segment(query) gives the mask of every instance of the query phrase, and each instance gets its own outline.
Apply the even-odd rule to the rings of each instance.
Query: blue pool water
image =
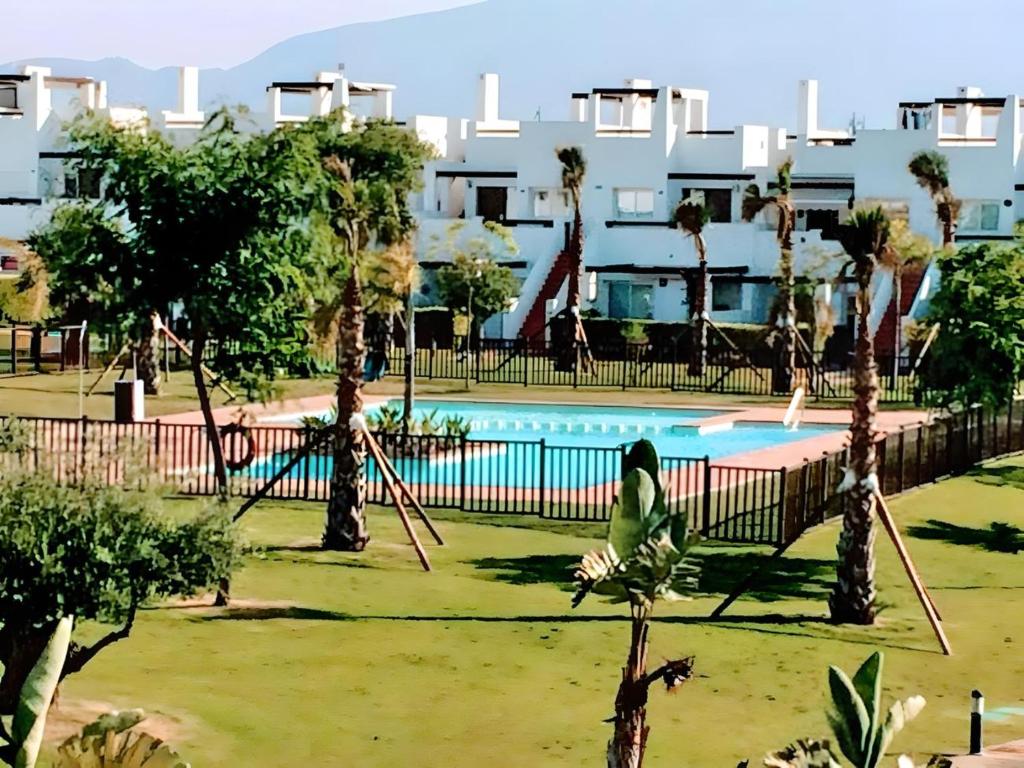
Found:
[[[416,416],[435,412],[438,419],[458,414],[472,423],[464,457],[458,445],[451,451],[423,458],[399,457],[393,461],[407,482],[514,488],[537,488],[541,472],[547,488],[583,488],[614,480],[620,473],[621,447],[644,437],[654,443],[662,457],[719,458],[791,442],[844,429],[836,426],[810,425],[791,430],[778,423],[738,423],[730,429],[702,435],[696,431],[701,420],[727,413],[715,410],[582,405],[555,405],[481,402],[475,403],[421,400],[417,402]],[[299,463],[290,474],[295,477],[330,478],[331,457],[317,456]],[[267,478],[288,461],[290,455],[279,454],[252,466],[253,473]],[[380,478],[371,459],[368,478]],[[389,403],[401,407],[400,400]]]

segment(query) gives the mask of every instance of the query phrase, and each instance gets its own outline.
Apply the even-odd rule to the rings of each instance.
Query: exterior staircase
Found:
[[[543,332],[546,321],[546,306],[548,301],[556,297],[569,272],[569,253],[564,249],[557,255],[524,320],[519,335],[525,338],[531,338]]]
[[[875,336],[875,346],[876,354],[887,357],[899,353],[894,348],[894,338],[897,320],[897,308],[895,304],[895,295],[893,295],[882,318]],[[905,269],[902,275],[902,286],[901,305],[898,309],[898,317],[903,318],[909,314],[921,285],[925,272],[925,267],[921,265],[916,265]],[[907,342],[904,336],[903,343]]]

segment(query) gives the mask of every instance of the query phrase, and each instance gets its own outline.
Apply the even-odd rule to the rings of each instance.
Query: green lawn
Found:
[[[373,509],[371,549],[360,555],[326,554],[315,549],[323,509],[318,505],[263,504],[245,520],[249,537],[266,549],[234,581],[235,610],[161,608],[145,611],[130,639],[105,651],[63,689],[64,700],[87,699],[145,708],[181,721],[176,741],[197,768],[217,766],[601,766],[612,704],[629,631],[621,608],[590,598],[574,611],[569,606],[569,567],[601,531],[592,527],[529,526],[528,520],[438,515],[449,546],[431,548],[436,572],[422,574],[392,512]],[[885,610],[874,628],[833,627],[823,621],[837,530],[835,524],[813,531],[795,546],[753,594],[734,605],[725,621],[706,621],[718,598],[765,550],[720,546],[705,548],[703,592],[693,601],[661,607],[652,634],[651,662],[683,654],[696,654],[698,676],[674,695],[655,692],[650,703],[649,766],[728,766],[800,736],[826,735],[823,707],[827,663],[851,668],[876,648],[887,651],[887,695],[925,694],[929,703],[920,719],[898,738],[896,747],[925,753],[963,750],[968,734],[969,691],[983,689],[990,709],[1024,704],[1024,573],[1019,555],[996,551],[1007,539],[986,534],[991,522],[1017,523],[1024,508],[1024,461],[1018,460],[906,495],[892,503],[914,557],[942,612],[956,656],[942,657],[886,538],[878,538],[878,579]],[[991,744],[1022,735],[1024,716],[987,725]]]

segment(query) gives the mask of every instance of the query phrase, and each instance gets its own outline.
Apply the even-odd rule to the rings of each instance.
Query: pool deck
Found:
[[[733,455],[714,461],[714,465],[769,469],[777,469],[799,465],[806,460],[841,449],[848,439],[848,433],[836,431],[785,444]],[[266,405],[230,406],[215,409],[214,418],[219,425],[237,421],[241,411],[251,423],[268,426],[286,426],[291,420],[287,417],[325,412],[335,401],[332,394],[270,403]],[[707,418],[692,420],[695,424],[708,425],[729,422],[781,423],[786,410],[786,406],[731,407],[715,405],[706,409],[723,412]],[[927,413],[921,410],[887,411],[878,413],[877,427],[882,434],[926,421]],[[848,425],[851,417],[848,410],[807,408],[800,416],[801,423],[825,425]],[[160,417],[163,424],[202,424],[202,415],[198,410]],[[663,404],[648,406],[641,397],[626,397],[627,403],[617,397],[609,406],[672,408]],[[392,396],[364,395],[364,401],[367,407],[396,399]],[[490,399],[485,396],[468,402],[510,403],[515,401],[504,399]],[[575,405],[570,401],[533,402],[529,404]],[[688,404],[678,408],[687,411],[703,409],[700,405]],[[465,398],[430,397],[431,400],[465,401]]]

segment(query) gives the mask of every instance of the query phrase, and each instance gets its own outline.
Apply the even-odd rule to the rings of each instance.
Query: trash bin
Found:
[[[144,387],[142,379],[127,381],[116,381],[114,389],[115,421],[119,423],[129,423],[145,420],[144,405]]]

